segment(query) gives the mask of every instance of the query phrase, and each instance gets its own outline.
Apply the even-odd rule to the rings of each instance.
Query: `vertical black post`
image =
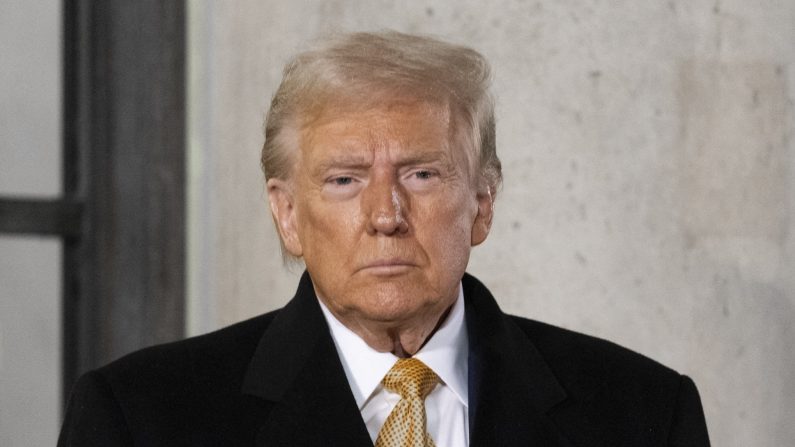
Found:
[[[87,171],[86,166],[81,166],[81,161],[85,164],[87,157],[81,151],[86,152],[87,144],[84,139],[88,136],[87,120],[85,116],[87,100],[84,98],[88,89],[88,48],[87,18],[88,2],[83,0],[65,0],[63,4],[63,76],[62,95],[63,137],[62,145],[63,179],[63,196],[82,202],[85,197],[85,186],[80,181],[80,174]],[[81,296],[80,271],[83,263],[80,259],[80,243],[83,237],[86,218],[83,212],[79,234],[63,239],[62,274],[62,385],[65,404],[79,370],[78,366],[80,357],[87,358],[86,347],[78,348],[78,328],[84,327],[85,323],[80,321]]]
[[[65,238],[63,288],[64,343],[63,348],[64,390],[67,396],[77,375],[141,347],[182,337],[184,333],[185,221],[185,9],[184,1],[73,0],[64,2],[64,198],[84,205],[79,236]]]

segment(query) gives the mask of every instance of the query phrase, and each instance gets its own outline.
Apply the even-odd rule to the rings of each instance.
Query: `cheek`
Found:
[[[437,258],[441,266],[450,267],[467,262],[470,249],[471,233],[474,216],[471,203],[459,196],[434,201],[429,207],[423,207],[424,218],[418,224],[418,237],[424,238],[424,245],[433,257]],[[422,231],[426,229],[431,231]]]
[[[352,244],[353,230],[357,224],[357,212],[355,206],[344,204],[327,205],[316,203],[311,203],[300,210],[299,219],[301,229],[300,236],[306,257],[321,257],[342,254],[345,248],[350,248]]]

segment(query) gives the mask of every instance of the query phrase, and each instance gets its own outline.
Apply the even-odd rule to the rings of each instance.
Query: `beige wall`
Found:
[[[61,241],[53,237],[0,234],[0,447],[50,446],[56,444],[61,421]],[[61,1],[0,0],[0,196],[37,199],[58,197],[61,193],[61,24]]]
[[[284,273],[266,205],[258,163],[262,119],[285,60],[309,39],[331,30],[393,29],[434,34],[478,48],[493,62],[498,106],[498,148],[505,167],[505,185],[497,204],[497,216],[490,240],[474,252],[470,270],[491,288],[505,310],[614,340],[693,376],[701,390],[714,446],[772,446],[795,445],[795,140],[795,2],[730,0],[646,2],[542,1],[267,1],[214,2],[205,0],[190,3],[191,200],[190,205],[190,331],[197,334],[281,305],[292,295],[297,275]]]

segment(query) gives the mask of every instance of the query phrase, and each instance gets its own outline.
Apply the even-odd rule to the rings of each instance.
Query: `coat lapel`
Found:
[[[525,446],[532,445],[555,446],[572,446],[549,416],[549,410],[566,399],[566,394],[538,350],[516,324],[500,310],[490,293],[482,284],[469,275],[465,275],[463,282],[466,310],[467,327],[470,346],[469,369],[470,419],[470,446]]]
[[[251,362],[244,381],[243,392],[269,401],[272,405],[268,418],[263,421],[257,436],[258,445],[270,445],[311,446],[322,445],[373,446],[356,404],[321,310],[308,274],[304,273],[295,296],[273,321],[263,336]]]
[[[257,435],[258,445],[316,446],[321,445],[372,446],[371,441],[351,391],[309,277],[306,272],[301,279],[296,295],[273,321],[263,336],[249,366],[243,386],[243,392],[265,400],[271,405],[267,418],[262,421]],[[510,318],[502,313],[488,290],[472,276],[465,275],[463,281],[470,352],[469,359],[470,447],[537,445],[567,447],[573,446],[549,416],[551,410],[566,399],[565,392],[535,346]]]

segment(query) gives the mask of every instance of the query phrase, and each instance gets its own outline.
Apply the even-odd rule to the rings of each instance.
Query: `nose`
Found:
[[[379,175],[369,181],[364,191],[363,198],[367,222],[367,233],[371,235],[383,234],[389,236],[405,234],[409,228],[406,218],[406,204],[405,195],[397,181],[389,175]]]

